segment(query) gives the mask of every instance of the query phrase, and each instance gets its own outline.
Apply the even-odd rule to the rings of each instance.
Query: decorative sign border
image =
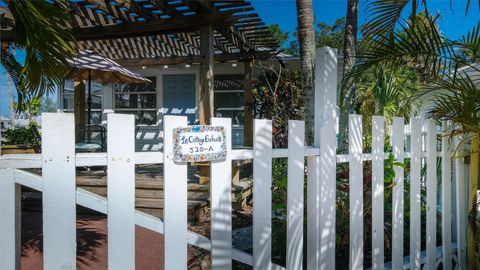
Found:
[[[225,130],[223,126],[197,125],[182,127],[178,127],[173,129],[173,157],[174,161],[179,162],[200,162],[220,160],[225,160],[227,155],[226,136]],[[188,154],[182,154],[182,145],[180,139],[180,135],[186,132],[196,133],[209,132],[220,132],[222,137],[221,152],[210,153]]]

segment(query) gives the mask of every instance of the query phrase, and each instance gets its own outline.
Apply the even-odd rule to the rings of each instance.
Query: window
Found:
[[[157,124],[157,100],[156,77],[146,77],[151,81],[150,83],[132,84],[116,84],[114,87],[114,104],[115,112],[120,113],[132,114],[135,115],[136,124],[145,125],[153,125]]]
[[[243,89],[244,79],[243,75],[216,75],[214,78],[214,107],[215,111],[214,113],[216,117],[224,117],[231,118],[233,126],[243,126],[244,122],[244,91]]]
[[[91,124],[100,124],[102,120],[102,104],[103,88],[103,84],[99,82],[93,81],[91,83],[91,95],[92,99],[91,110]],[[66,112],[74,112],[75,101],[74,94],[74,80],[66,80],[65,85],[63,91],[63,110]],[[87,103],[88,95],[88,82],[84,82],[86,83],[84,91],[85,91],[85,118],[88,123],[87,116],[88,118],[88,107]]]

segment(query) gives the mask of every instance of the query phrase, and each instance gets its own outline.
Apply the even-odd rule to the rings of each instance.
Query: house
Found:
[[[200,64],[179,64],[177,65],[153,65],[138,67],[131,67],[130,69],[149,79],[152,83],[123,85],[117,84],[103,84],[99,82],[92,82],[92,123],[98,124],[105,123],[107,114],[111,112],[120,113],[136,114],[137,136],[136,151],[156,151],[160,149],[162,135],[161,131],[163,115],[170,114],[186,115],[190,124],[199,123],[198,107],[200,90],[199,78],[200,74]],[[229,63],[214,63],[214,117],[232,117],[232,124],[234,140],[233,144],[237,146],[243,146],[244,126],[244,62],[233,62]],[[63,91],[58,93],[59,97],[57,104],[66,112],[74,112],[75,108],[74,93],[74,81],[68,80]]]
[[[140,1],[131,1],[126,6],[117,1],[109,1],[102,5],[92,5],[87,1],[71,1],[71,7],[78,36],[77,45],[80,50],[92,50],[150,79],[152,83],[135,85],[103,84],[96,82],[92,85],[92,123],[101,123],[108,112],[135,114],[137,129],[136,151],[153,151],[160,150],[162,146],[162,119],[165,114],[187,115],[190,124],[208,124],[211,116],[231,117],[234,130],[234,146],[251,145],[252,112],[244,107],[245,99],[244,90],[249,89],[252,73],[252,62],[263,59],[268,59],[274,55],[277,44],[269,31],[250,3],[246,1],[156,1],[154,5]],[[67,81],[65,89],[58,92],[58,101],[59,109],[69,112],[84,113],[75,109],[75,82]]]
[[[10,121],[7,117],[1,116],[0,117],[0,130],[3,130],[10,127]]]
[[[423,95],[415,101],[415,106],[412,112],[412,115],[417,115],[423,117],[425,117],[428,112],[433,108],[435,100],[433,94],[430,93]],[[457,78],[466,78],[466,76],[474,82],[474,84],[480,87],[480,61],[469,66],[460,67],[457,71],[458,73]],[[442,92],[435,91],[435,95],[436,95]]]

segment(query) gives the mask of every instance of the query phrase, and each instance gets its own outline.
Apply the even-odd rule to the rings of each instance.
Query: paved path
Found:
[[[99,216],[79,215],[77,218],[77,270],[107,270],[107,220],[105,216]],[[42,216],[40,212],[22,212],[22,250],[21,269],[26,270],[32,270],[43,269],[42,264],[43,260],[42,255]],[[155,232],[136,226],[136,269],[141,270],[156,270],[163,269],[163,236]],[[194,259],[195,250],[191,247],[189,250],[190,269],[195,270],[200,270],[200,267],[194,263]]]

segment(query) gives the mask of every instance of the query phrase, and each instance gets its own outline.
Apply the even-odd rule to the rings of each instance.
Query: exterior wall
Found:
[[[199,84],[199,65],[191,65],[187,68],[186,65],[177,65],[173,66],[151,66],[136,68],[129,68],[145,77],[156,77],[157,100],[156,98],[157,108],[156,107],[157,116],[157,123],[154,125],[136,125],[136,151],[159,151],[163,149],[163,115],[165,112],[163,106],[163,75],[184,74],[195,74],[195,95],[196,103],[198,104],[199,93],[200,89]],[[115,111],[115,98],[112,84],[103,85],[102,108],[102,123],[105,124],[107,114]],[[243,74],[244,68],[242,63],[217,63],[214,67],[214,75],[224,75]],[[233,145],[238,146],[243,145],[243,126],[234,126],[232,131],[233,135]],[[59,109],[64,109],[62,93],[59,93],[58,99]],[[196,108],[196,117],[198,120],[198,109]]]

